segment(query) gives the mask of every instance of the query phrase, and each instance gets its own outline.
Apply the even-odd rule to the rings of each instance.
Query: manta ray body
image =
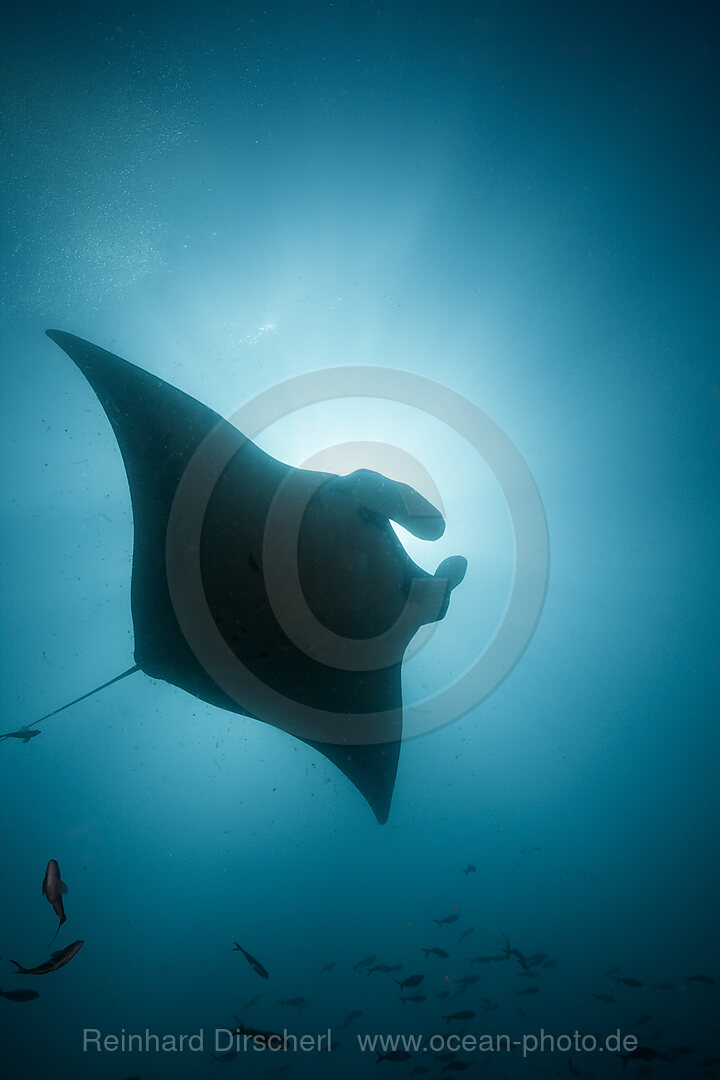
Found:
[[[458,556],[445,560],[432,576],[411,561],[390,524],[391,518],[421,538],[437,539],[445,529],[441,514],[413,489],[364,469],[346,476],[297,469],[272,458],[216,412],[160,378],[74,335],[51,329],[47,335],[65,351],[89,382],[114,430],[126,470],[132,504],[134,536],[131,593],[136,664],[117,679],[139,669],[152,678],[164,680],[217,707],[267,722],[300,738],[333,762],[364,796],[381,824],[388,818],[402,734],[401,662],[407,645],[420,626],[444,617],[452,590],[465,575],[466,561]]]

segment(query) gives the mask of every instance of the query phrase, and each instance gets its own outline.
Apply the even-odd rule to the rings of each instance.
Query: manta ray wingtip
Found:
[[[50,328],[52,329],[46,329],[45,333],[51,340],[61,348],[66,349],[66,346],[72,342],[78,340],[75,335],[73,335],[61,330]]]

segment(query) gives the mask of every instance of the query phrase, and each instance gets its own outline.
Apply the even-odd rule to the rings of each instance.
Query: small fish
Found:
[[[606,977],[613,975],[620,970],[620,965],[616,965],[611,967],[604,973]]]
[[[58,927],[48,947],[52,945],[60,928],[66,920],[63,905],[63,895],[67,894],[67,887],[61,879],[59,866],[56,860],[52,859],[48,862],[42,885],[42,892],[52,906],[59,919]]]
[[[364,967],[369,967],[376,960],[376,955],[372,955],[360,961],[353,966],[353,971],[358,971]]]
[[[617,1055],[623,1060],[623,1069],[629,1061],[673,1060],[668,1056],[663,1054],[651,1047],[639,1046],[626,1054],[621,1054]]]
[[[695,1053],[695,1049],[696,1048],[684,1045],[674,1047],[669,1047],[668,1052],[677,1056],[688,1056]]]
[[[348,1015],[340,1026],[340,1030],[346,1028],[353,1020],[363,1016],[363,1010],[355,1010]]]
[[[441,1016],[446,1021],[446,1025],[453,1021],[473,1019],[477,1014],[473,1011],[465,1010],[467,1011],[462,1011],[449,1015]]]
[[[381,964],[368,969],[368,975],[371,975],[373,972],[388,973],[396,972],[402,969],[403,965],[401,964],[391,965]]]
[[[720,1064],[720,1057],[714,1056],[705,1059],[697,1065],[697,1069],[702,1070],[712,1068]]]
[[[28,727],[21,727],[18,731],[7,733],[0,735],[0,741],[13,738],[21,740],[23,744],[27,744],[34,737],[43,733],[38,729],[31,729]]]
[[[406,997],[401,996],[401,1001],[404,1003],[408,1002],[413,1003],[421,1003],[427,1000],[426,996],[420,994],[409,996]]]
[[[652,1016],[649,1014],[643,1014],[634,1022],[633,1027],[644,1026],[652,1020]]]
[[[424,974],[417,974],[407,977],[404,981],[392,980],[400,987],[401,991],[405,989],[416,987],[424,980]]]
[[[457,914],[451,914],[439,920],[433,920],[439,927],[443,925],[453,924],[458,921],[459,917]]]
[[[441,1000],[446,999],[450,997],[450,990],[444,990],[437,993],[436,997]]]
[[[78,940],[70,945],[51,954],[51,959],[33,968],[27,969],[14,960],[9,960],[17,967],[17,973],[38,975],[56,971],[70,961],[77,953],[84,944],[84,940]]]
[[[440,958],[448,958],[449,954],[445,950],[438,948],[423,948],[422,950],[425,954],[426,958],[431,954],[436,956]]]
[[[472,927],[465,930],[462,934],[459,939],[459,943],[460,943],[467,938],[475,931]]]
[[[320,974],[328,972],[332,970],[336,967],[336,962],[331,962],[324,965],[319,971]]]
[[[296,997],[291,999],[279,1000],[277,1003],[282,1007],[286,1006],[297,1007],[299,1012],[301,1012],[306,1008],[309,1003],[308,999],[301,997]]]
[[[591,994],[597,1000],[609,1004],[616,1004],[616,998],[611,995],[597,994]]]
[[[279,1049],[288,1049],[288,1039],[282,1034],[270,1031],[267,1031],[246,1027],[236,1016],[237,1026],[234,1031],[234,1035],[245,1036],[254,1043],[263,1048],[268,1048],[272,1050]]]
[[[538,953],[532,955],[527,961],[527,967],[534,967],[539,965],[543,963],[550,955],[546,953]]]
[[[243,1007],[243,1011],[244,1011],[258,1003],[261,995],[256,995]]]
[[[467,868],[462,871],[467,877],[470,873],[476,873],[476,867],[472,864],[468,864]]]
[[[230,1049],[218,1055],[212,1053],[211,1055],[214,1061],[219,1062],[224,1062],[233,1060],[239,1056],[239,1052],[236,1050]]]
[[[0,996],[7,998],[9,1000],[16,1002],[25,1002],[36,999],[40,996],[38,992],[32,989],[21,989],[6,991],[2,991],[0,988]]]
[[[456,1061],[451,1061],[441,1069],[441,1073],[453,1071],[456,1072],[463,1071],[469,1068],[471,1063],[470,1062]]]
[[[532,986],[527,988],[520,991],[513,991],[518,996],[530,996],[536,994],[540,991],[540,987],[536,986]]]
[[[547,960],[542,963],[542,967],[545,969],[554,969],[557,965],[557,961],[551,958]]]
[[[637,980],[632,978],[618,977],[614,977],[615,984],[621,984],[626,985],[633,988],[641,988],[643,985],[643,983]]]
[[[581,1075],[580,1071],[581,1070],[574,1065],[570,1056],[568,1056],[568,1065],[569,1071],[572,1075],[577,1077]]]
[[[269,975],[265,967],[238,944],[234,942],[234,949],[241,952],[255,972],[260,976],[266,979],[269,979]]]
[[[687,977],[686,978],[688,982],[696,982],[707,985],[715,985],[715,979],[707,975],[701,974],[695,974],[695,975]]]
[[[482,1006],[485,1011],[493,1011],[500,1007],[498,1002],[494,1002],[489,999],[481,998],[480,1001]]]
[[[479,980],[480,976],[478,975],[466,975],[458,980],[458,985],[466,987],[476,984]]]
[[[397,1062],[404,1062],[410,1060],[412,1056],[410,1052],[402,1050],[396,1050],[384,1055],[383,1055],[378,1052],[378,1056],[376,1064],[378,1064],[384,1061]]]

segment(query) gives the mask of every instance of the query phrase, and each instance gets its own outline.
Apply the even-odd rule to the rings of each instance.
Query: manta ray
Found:
[[[460,555],[444,560],[433,576],[412,562],[390,523],[391,519],[422,539],[438,539],[445,529],[441,513],[412,488],[364,468],[345,476],[298,469],[272,458],[221,415],[157,376],[73,334],[51,329],[46,333],[69,356],[90,384],[114,431],[127,474],[133,517],[131,597],[135,665],[42,719],[46,719],[136,671],[168,682],[211,705],[267,723],[302,739],[338,767],[364,797],[381,824],[388,818],[402,735],[401,663],[408,644],[421,625],[444,618],[452,589],[463,579],[467,563]]]

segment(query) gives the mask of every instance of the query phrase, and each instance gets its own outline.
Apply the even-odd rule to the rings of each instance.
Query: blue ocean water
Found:
[[[227,416],[298,375],[354,366],[434,380],[489,417],[521,454],[542,500],[551,550],[547,594],[536,629],[510,674],[468,712],[403,745],[390,817],[381,827],[355,787],[324,757],[284,732],[207,704],[139,672],[40,725],[40,737],[2,741],[0,992],[35,989],[34,1000],[0,999],[2,1077],[213,1077],[221,1070],[255,1076],[453,1075],[519,1076],[718,1075],[718,498],[716,12],[708,5],[357,2],[211,3],[28,6],[4,13],[3,316],[2,732],[14,732],[134,664],[130,588],[134,517],[115,435],[90,386],[43,331],[56,326],[125,357]],[[291,396],[257,441],[279,460],[336,471],[381,466],[440,498],[448,529],[436,543],[401,536],[414,560],[431,572],[450,554],[469,559],[446,615],[402,671],[408,706],[457,683],[494,637],[517,574],[509,509],[491,467],[450,424],[397,400],[317,397],[300,410]],[[332,1037],[332,1052],[241,1049],[233,1059],[214,1061],[215,1031],[235,1026]],[[15,974],[46,960],[58,920],[40,890],[48,859],[57,859],[67,887],[64,924],[52,949],[85,941],[68,966],[44,976]],[[83,1034],[204,1034],[202,1050],[101,1050]],[[408,1058],[381,1060],[356,1037],[407,1034],[426,1039]],[[433,1034],[509,1035],[510,1052],[429,1046]],[[597,1050],[531,1045],[541,1034],[597,1037]],[[603,1040],[618,1031],[649,1050],[624,1063]],[[236,941],[269,970],[265,981],[232,946]],[[396,983],[417,973],[424,980],[401,995]]]

